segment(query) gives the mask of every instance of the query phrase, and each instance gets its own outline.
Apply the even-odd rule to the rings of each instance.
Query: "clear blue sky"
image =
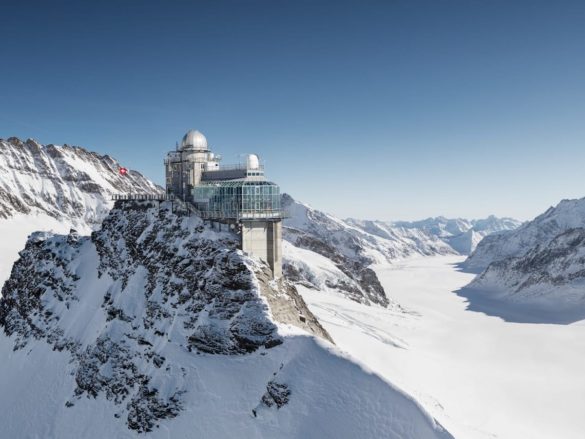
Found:
[[[171,2],[130,1],[106,2],[88,1],[2,2],[0,6],[0,137],[33,137],[44,143],[81,145],[111,155],[162,184],[162,157],[190,127],[202,130],[214,150],[223,154],[227,162],[236,161],[239,153],[256,152],[265,160],[269,176],[293,196],[339,216],[386,219],[411,219],[437,215],[479,217],[493,213],[527,220],[563,198],[585,197],[585,1],[446,1],[229,1]]]

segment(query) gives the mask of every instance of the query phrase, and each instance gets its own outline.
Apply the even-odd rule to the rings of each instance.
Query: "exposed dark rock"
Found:
[[[149,389],[147,385],[143,385],[133,399],[127,405],[128,414],[127,419],[127,424],[130,429],[143,433],[151,432],[156,425],[156,420],[168,419],[176,417],[182,409],[182,404],[180,398],[182,392],[177,392],[169,398],[164,400],[159,398],[157,389]]]
[[[277,410],[281,408],[288,403],[291,395],[291,391],[286,384],[282,384],[272,380],[267,385],[267,389],[266,393],[262,397],[262,403],[268,407],[276,406]]]

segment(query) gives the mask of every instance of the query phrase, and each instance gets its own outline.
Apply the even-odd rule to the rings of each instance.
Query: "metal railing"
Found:
[[[227,171],[234,170],[247,170],[248,168],[247,164],[245,163],[239,163],[241,164],[221,165],[218,169],[214,169],[206,170],[205,172]],[[264,166],[260,164],[257,168],[251,169],[249,170],[256,171],[264,171]]]
[[[244,212],[238,211],[234,212],[214,211],[207,211],[198,209],[190,203],[186,203],[192,206],[194,211],[196,211],[199,216],[204,219],[215,220],[231,220],[235,221],[246,220],[278,220],[282,219],[286,216],[283,211],[279,210],[251,212]]]
[[[170,201],[169,195],[163,194],[147,194],[141,193],[143,194],[137,193],[136,194],[130,193],[125,194],[114,194],[111,196],[111,200],[116,201]]]
[[[229,221],[252,220],[273,220],[277,221],[288,217],[284,211],[280,209],[257,211],[233,211],[229,212],[219,211],[209,211],[200,209],[190,202],[185,201],[177,197],[173,194],[114,194],[111,199],[115,201],[160,201],[158,202],[170,201],[174,203],[179,209],[207,220]]]

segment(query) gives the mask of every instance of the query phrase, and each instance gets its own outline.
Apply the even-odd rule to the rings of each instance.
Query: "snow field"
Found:
[[[582,415],[585,401],[585,321],[567,325],[512,323],[480,313],[466,310],[466,301],[452,292],[470,282],[474,275],[457,271],[455,266],[463,258],[438,256],[405,260],[394,265],[377,265],[376,271],[389,296],[405,307],[407,313],[361,305],[335,295],[301,288],[304,299],[340,348],[350,353],[376,372],[411,394],[456,437],[466,439],[516,439],[520,438],[543,439],[557,438],[581,439],[585,430],[585,419]]]

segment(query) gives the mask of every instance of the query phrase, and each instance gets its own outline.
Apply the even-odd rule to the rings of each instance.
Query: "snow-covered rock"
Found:
[[[441,216],[418,221],[371,221],[351,219],[346,220],[351,224],[359,227],[372,234],[386,238],[398,233],[404,234],[407,230],[412,234],[419,232],[419,240],[423,240],[430,235],[443,241],[459,254],[470,254],[484,237],[494,233],[517,228],[522,223],[511,218],[498,218],[492,215],[484,219],[474,219],[470,220],[461,218],[449,219]]]
[[[510,257],[491,263],[486,270],[474,279],[467,288],[480,291],[492,300],[498,300],[516,305],[516,309],[526,309],[536,318],[539,314],[547,316],[540,320],[569,322],[585,318],[585,228],[568,229],[555,237],[551,241],[537,245],[519,257]]]
[[[387,230],[387,235],[375,234],[299,202],[284,193],[282,201],[287,217],[284,221],[284,239],[290,243],[284,246],[284,272],[287,277],[295,282],[321,290],[325,289],[337,291],[353,300],[366,304],[374,303],[384,306],[394,305],[382,287],[375,273],[369,266],[373,264],[390,262],[397,259],[413,255],[430,255],[455,253],[449,246],[439,239],[419,230]]]
[[[117,193],[136,193],[155,194],[163,190],[138,172],[130,170],[125,176],[119,173],[120,164],[110,156],[97,154],[80,147],[70,146],[42,145],[30,138],[24,142],[13,137],[6,140],[0,139],[0,232],[3,241],[0,253],[0,287],[8,276],[12,265],[30,233],[40,230],[66,233],[72,226],[82,234],[87,234],[97,227],[112,206],[111,195]]]
[[[4,437],[81,438],[132,438],[148,432],[147,437],[289,438],[386,438],[406,439],[445,438],[452,437],[409,397],[339,353],[334,346],[309,334],[327,336],[290,284],[268,280],[268,268],[237,250],[235,236],[209,229],[198,217],[179,217],[163,203],[118,203],[103,222],[101,229],[85,237],[72,230],[67,236],[43,232],[32,234],[6,282],[0,302],[0,423]]]
[[[470,271],[480,272],[486,268],[490,263],[512,257],[520,257],[538,245],[547,245],[558,235],[570,229],[575,228],[585,227],[585,198],[576,200],[563,200],[555,207],[551,207],[544,213],[514,230],[491,235],[482,240],[474,251],[464,263],[464,267]]]

